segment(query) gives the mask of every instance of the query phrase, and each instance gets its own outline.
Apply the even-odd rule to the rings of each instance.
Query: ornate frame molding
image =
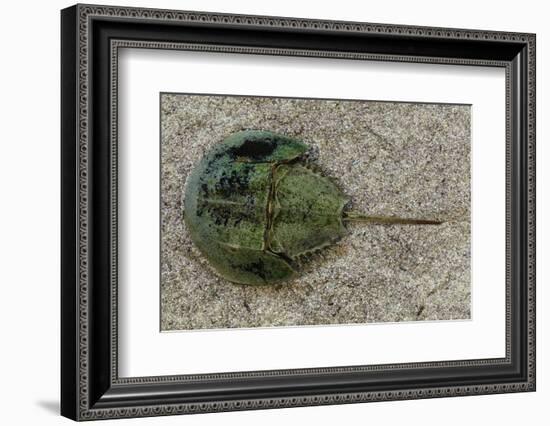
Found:
[[[73,128],[63,127],[63,176],[75,180],[64,184],[64,213],[74,215],[74,226],[65,225],[62,252],[65,274],[62,285],[66,296],[62,299],[63,355],[72,362],[63,365],[62,414],[80,420],[315,405],[528,391],[535,390],[535,38],[533,34],[315,20],[132,8],[78,5],[63,11],[62,45],[65,75],[72,74],[71,84],[62,95],[64,118],[74,118]],[[495,359],[353,367],[329,367],[320,369],[288,370],[183,376],[169,376],[120,379],[117,372],[117,167],[117,93],[118,49],[122,47],[211,51],[246,54],[292,55],[350,59],[493,66],[506,68],[507,140],[506,278],[506,358]],[[233,45],[112,38],[109,45],[110,134],[109,249],[110,314],[107,320],[110,352],[107,378],[101,383],[92,385],[92,376],[103,371],[105,359],[99,368],[90,362],[97,336],[91,329],[98,315],[91,310],[92,243],[91,224],[95,209],[93,188],[91,115],[94,107],[94,82],[91,75],[94,46],[92,28],[95,21],[115,23],[133,22],[144,24],[210,25],[228,28],[308,32],[331,34],[371,35],[379,37],[450,42],[499,43],[524,51],[520,59],[495,59],[405,55],[401,54]],[[525,352],[526,358],[521,379],[502,382],[426,387],[403,387],[391,390],[316,393],[309,395],[274,396],[265,398],[222,398],[205,402],[159,400],[156,404],[124,398],[126,386],[153,386],[237,379],[342,374],[393,370],[512,365],[513,327],[518,315],[512,308],[514,270],[511,259],[517,249],[524,250],[526,281],[524,285]],[[521,110],[526,138],[517,135],[520,130],[512,126],[512,115]],[[513,141],[517,136],[524,145],[524,153],[514,152]],[[515,227],[525,226],[524,242],[517,242]],[[517,218],[514,210],[519,202],[524,203],[525,217]],[[513,100],[523,89],[525,105],[514,105]],[[515,164],[524,160],[526,169],[523,181]],[[524,198],[514,198],[513,190],[521,190]],[[521,78],[517,77],[520,65],[527,73]]]

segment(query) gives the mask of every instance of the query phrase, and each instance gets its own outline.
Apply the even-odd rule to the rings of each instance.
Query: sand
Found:
[[[311,100],[303,99],[161,94],[161,330],[286,326],[407,321],[469,319],[471,306],[470,253],[470,107],[465,105],[423,104],[361,101]],[[297,137],[318,150],[318,164],[324,172],[337,178],[338,183],[352,199],[354,210],[380,215],[425,218],[445,221],[439,226],[382,226],[349,225],[349,235],[314,259],[298,278],[281,285],[256,287],[232,284],[217,276],[190,239],[183,220],[182,200],[187,176],[192,168],[209,149],[232,133],[243,129],[262,129]]]

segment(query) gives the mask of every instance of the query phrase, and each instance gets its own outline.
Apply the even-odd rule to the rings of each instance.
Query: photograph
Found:
[[[176,93],[160,93],[160,121],[161,331],[238,328],[306,326],[422,321],[470,320],[471,316],[471,239],[470,235],[471,173],[471,105]]]

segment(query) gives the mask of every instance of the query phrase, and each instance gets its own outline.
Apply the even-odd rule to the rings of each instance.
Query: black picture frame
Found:
[[[61,11],[62,92],[61,142],[62,240],[61,319],[61,414],[75,420],[83,420],[239,410],[529,391],[535,391],[535,34],[518,33],[221,14],[88,5],[76,5]],[[116,49],[126,46],[167,49],[185,46],[197,49],[273,55],[292,55],[340,58],[492,66],[506,68],[506,197],[506,349],[505,358],[368,366],[330,366],[318,369],[284,370],[178,376],[119,378],[117,371],[117,323],[116,110],[112,101],[116,94]]]

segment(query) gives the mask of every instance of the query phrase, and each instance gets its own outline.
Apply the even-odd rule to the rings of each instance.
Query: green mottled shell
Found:
[[[244,131],[233,134],[209,151],[188,177],[184,201],[185,221],[193,241],[219,275],[232,282],[253,285],[279,283],[292,277],[299,271],[296,260],[301,256],[333,243],[346,233],[342,220],[342,211],[348,199],[331,180],[307,168],[300,160],[309,147],[299,140],[264,131]]]

